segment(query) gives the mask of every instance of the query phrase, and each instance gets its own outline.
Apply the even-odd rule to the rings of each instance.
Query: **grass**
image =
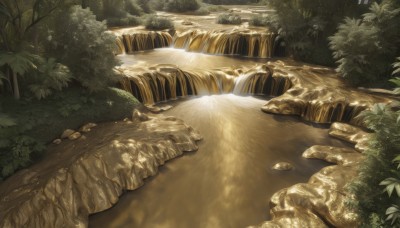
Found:
[[[0,105],[2,112],[0,115],[0,180],[10,175],[16,171],[29,165],[39,157],[45,149],[45,145],[61,135],[65,129],[77,129],[82,125],[89,122],[100,122],[120,120],[131,115],[132,109],[140,103],[130,94],[124,91],[114,88],[109,88],[104,91],[96,93],[89,93],[79,88],[72,87],[56,93],[52,96],[43,100],[37,100],[33,98],[23,98],[17,101],[12,98],[1,98]],[[15,125],[13,126],[2,126],[2,115],[11,118]]]

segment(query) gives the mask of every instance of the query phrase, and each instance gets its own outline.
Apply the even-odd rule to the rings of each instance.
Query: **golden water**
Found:
[[[172,42],[172,38],[170,34],[166,32],[144,31],[135,31],[128,33],[123,33],[119,35],[117,33],[116,45],[117,43],[118,49],[117,54],[130,53],[136,52],[138,51],[149,50],[157,48],[168,47]]]
[[[250,57],[265,58],[273,57],[275,34],[271,32],[261,32],[248,30],[228,31],[212,31],[190,30],[184,32],[175,34],[174,39],[174,47],[186,49],[187,51],[221,55],[237,55]]]
[[[250,97],[236,96],[232,94],[208,96],[167,102],[175,107],[163,114],[177,116],[199,131],[203,138],[198,151],[171,161],[161,168],[158,175],[148,180],[142,188],[126,194],[121,198],[118,204],[108,211],[91,216],[89,222],[89,227],[194,227],[243,227],[260,223],[268,218],[269,200],[273,193],[280,189],[287,187],[299,182],[306,182],[308,177],[326,164],[321,161],[303,159],[301,155],[304,150],[313,145],[342,145],[342,143],[328,137],[327,129],[303,123],[298,118],[270,115],[260,112],[259,108],[267,100]],[[270,168],[276,163],[282,161],[293,163],[295,171],[274,171]]]
[[[121,83],[123,89],[131,93],[146,105],[151,105],[161,101],[176,99],[179,97],[185,97],[189,95],[193,95],[197,96],[215,94],[234,93],[240,95],[254,94],[273,95],[275,96],[280,95],[290,88],[291,84],[287,78],[281,77],[273,77],[272,73],[266,65],[262,65],[248,69],[244,68],[211,70],[209,71],[204,70],[200,71],[187,70],[183,70],[173,65],[167,65],[163,64],[144,69],[124,67],[120,69],[124,77]]]

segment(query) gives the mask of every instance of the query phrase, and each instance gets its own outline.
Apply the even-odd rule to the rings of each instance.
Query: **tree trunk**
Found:
[[[20,94],[18,82],[17,73],[13,72],[13,84],[14,94],[14,98],[18,100],[20,99]]]

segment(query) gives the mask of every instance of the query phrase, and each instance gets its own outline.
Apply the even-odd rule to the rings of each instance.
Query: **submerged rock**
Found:
[[[143,185],[143,179],[157,173],[157,167],[163,164],[168,160],[180,155],[184,152],[197,150],[196,141],[201,140],[200,135],[182,121],[178,119],[165,117],[149,117],[148,121],[106,123],[97,126],[96,130],[86,133],[87,140],[64,141],[61,145],[49,145],[47,156],[38,163],[28,169],[18,172],[0,184],[0,227],[86,227],[89,214],[96,213],[108,209],[118,201],[120,195],[126,190],[133,190]],[[31,184],[25,184],[20,181],[25,179]]]
[[[285,171],[293,169],[293,165],[291,163],[285,162],[280,162],[278,163],[277,163],[271,168],[275,170]]]

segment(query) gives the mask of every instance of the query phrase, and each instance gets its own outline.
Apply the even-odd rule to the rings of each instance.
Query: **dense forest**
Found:
[[[205,0],[201,1],[191,0],[39,0],[1,0],[0,8],[0,179],[7,177],[37,160],[45,150],[46,144],[50,142],[66,128],[75,128],[89,121],[110,121],[120,119],[130,114],[132,107],[140,103],[132,95],[118,88],[119,77],[114,68],[120,64],[115,57],[115,36],[107,32],[109,27],[145,25],[149,29],[173,28],[173,21],[155,16],[156,11],[187,13],[191,15],[206,15],[217,10],[222,10],[218,19],[222,23],[242,24],[241,19],[228,14],[215,5],[232,4],[256,4],[276,10],[270,14],[253,17],[250,21],[250,25],[265,27],[277,34],[276,40],[284,43],[286,55],[296,60],[332,67],[338,71],[349,86],[358,86],[391,88],[400,86],[400,52],[400,2],[395,0],[371,1],[367,4],[361,4],[356,0],[325,1],[321,0],[235,0]],[[366,160],[362,163],[360,176],[350,187],[356,199],[348,204],[358,211],[365,227],[400,225],[400,174],[398,170],[400,143],[400,112],[398,108],[378,104],[372,110],[361,113],[366,127],[375,132]]]

